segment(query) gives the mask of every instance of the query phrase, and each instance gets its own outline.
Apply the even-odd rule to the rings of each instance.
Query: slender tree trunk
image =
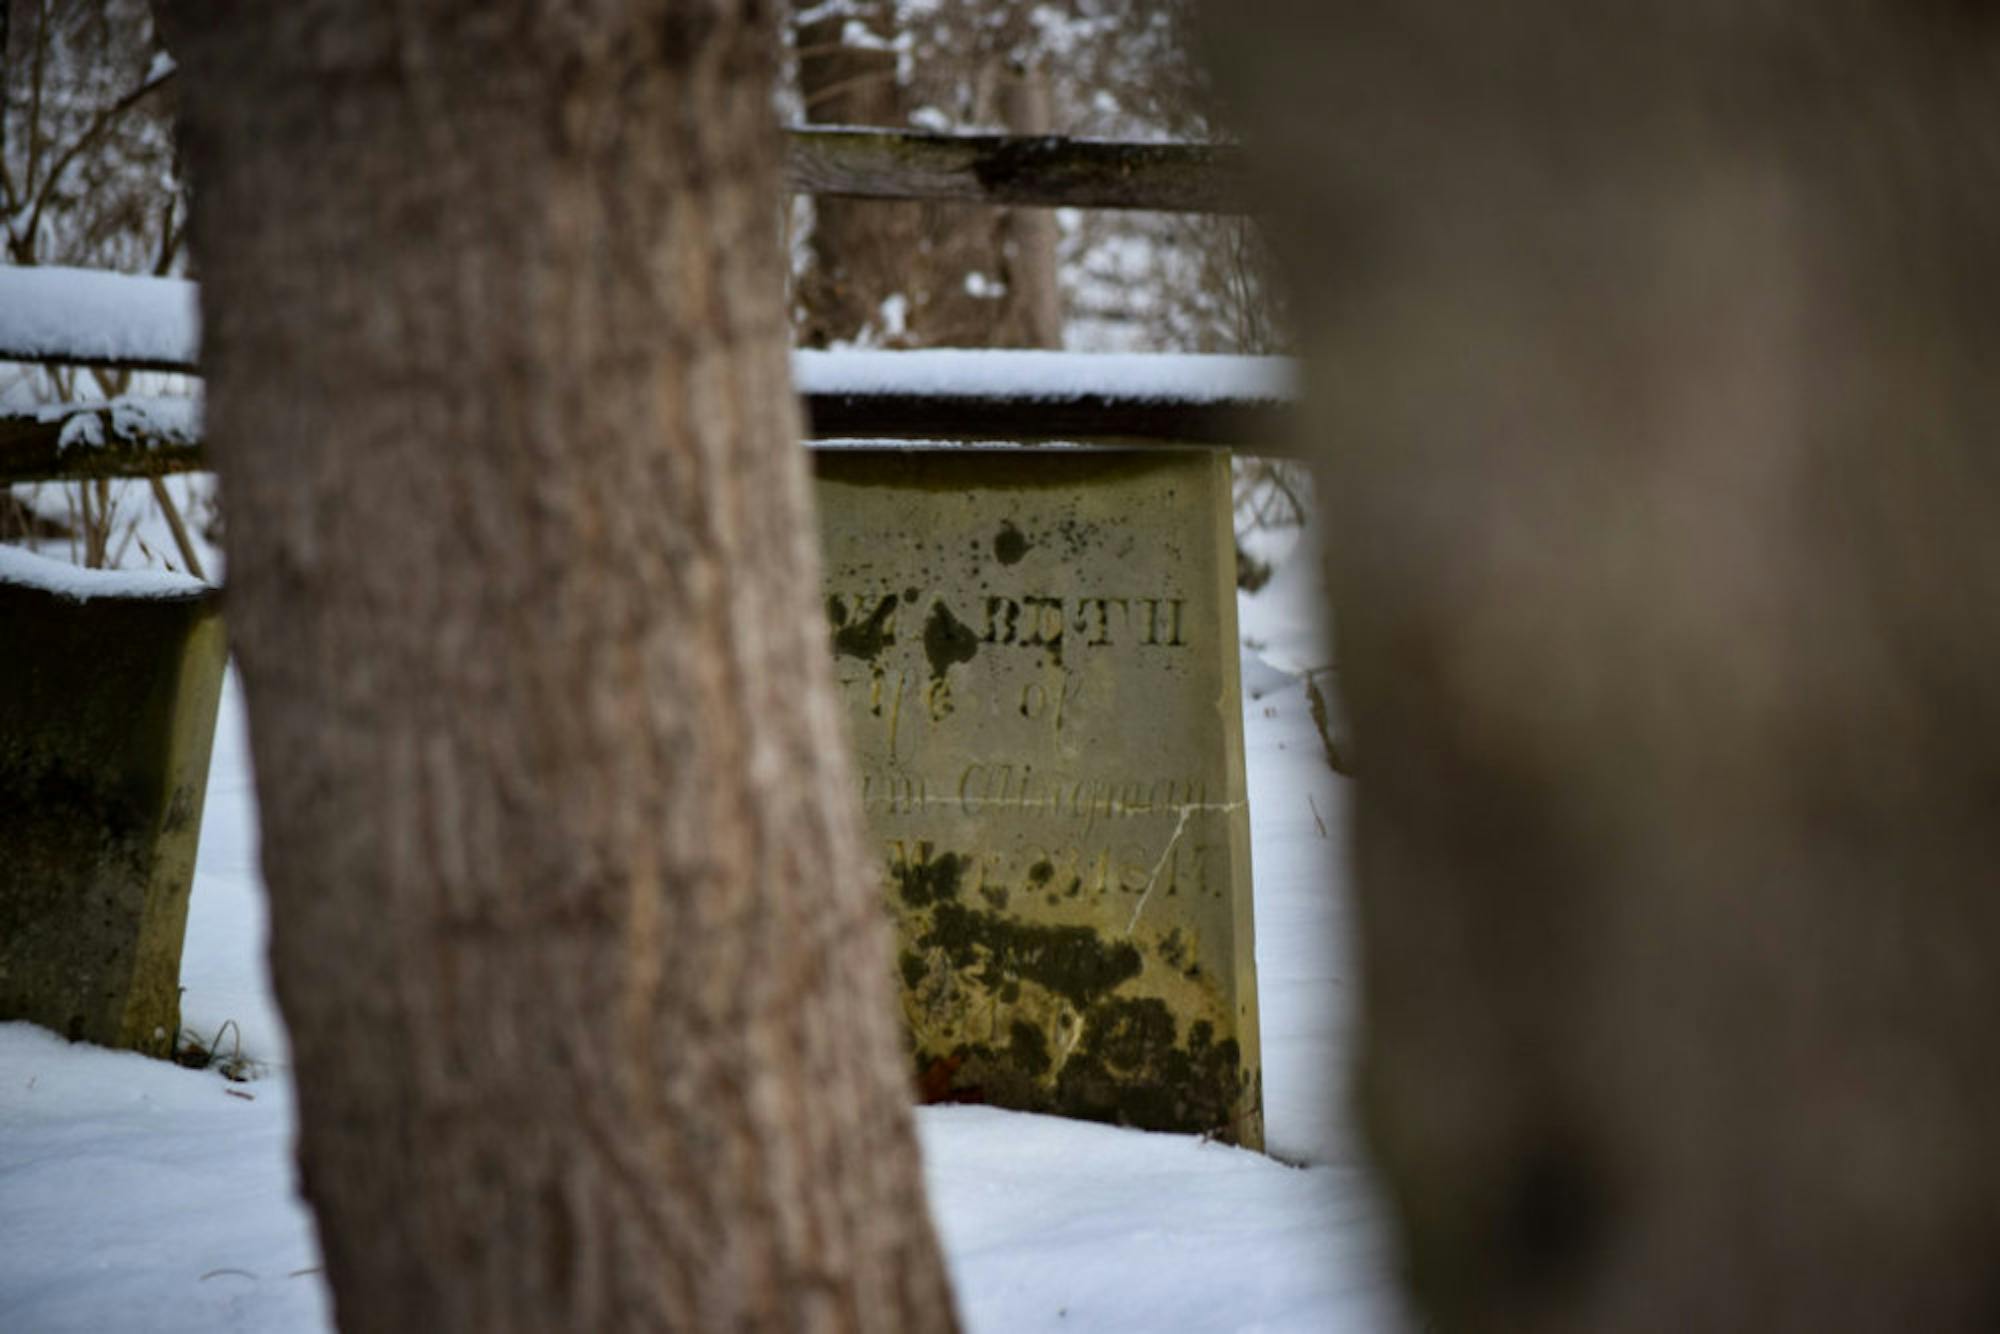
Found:
[[[1050,211],[949,203],[889,202],[823,197],[815,200],[807,266],[797,287],[801,342],[812,347],[855,338],[871,330],[891,346],[1061,347],[1062,335],[1054,216]],[[874,0],[855,9],[799,25],[799,86],[808,120],[824,124],[905,128],[916,96],[897,79],[898,54],[887,45],[897,17],[894,6]],[[985,16],[969,9],[948,15],[946,23],[961,25],[943,50],[926,50],[918,59],[939,65],[921,76],[922,85],[940,94],[960,81],[972,86],[972,115],[978,123],[1002,123],[1016,133],[1049,132],[1048,90],[1033,73],[1014,70],[982,42],[976,26]],[[848,28],[859,23],[873,35],[869,44],[848,43]],[[883,302],[900,301],[892,319]]]
[[[1994,1330],[2000,1321],[2000,647],[2000,156],[2000,25],[1980,6],[1664,1],[1620,6],[1264,0],[1230,8],[1215,34],[1284,195],[1328,458],[1343,663],[1357,749],[1356,861],[1366,970],[1363,1111],[1398,1209],[1414,1288],[1435,1329]]]
[[[181,35],[202,269],[210,434],[228,502],[232,627],[246,679],[273,912],[273,963],[297,1063],[303,1186],[316,1210],[340,1323],[349,1330],[949,1330],[954,1318],[924,1201],[905,1074],[890,1010],[877,876],[866,864],[827,660],[778,262],[772,7],[748,3],[368,5],[303,0],[187,7]]]
[[[1009,340],[1023,347],[1059,348],[1063,346],[1062,305],[1057,262],[1059,231],[1053,209],[1008,209],[999,220],[997,232],[1009,302],[1004,322]],[[1046,135],[1055,131],[1048,82],[1037,69],[1015,69],[996,62],[990,67],[996,88],[1001,120],[1012,133]]]

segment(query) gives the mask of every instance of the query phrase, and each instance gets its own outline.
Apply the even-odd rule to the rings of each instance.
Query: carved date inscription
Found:
[[[830,643],[859,764],[861,803],[882,854],[886,895],[898,932],[898,977],[919,1081],[927,1096],[979,1101],[1261,1143],[1257,1041],[1227,462],[1218,456],[1047,452],[822,450],[816,456]]]

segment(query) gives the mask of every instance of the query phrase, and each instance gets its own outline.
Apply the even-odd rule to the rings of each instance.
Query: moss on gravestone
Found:
[[[1220,453],[839,449],[815,455],[831,648],[897,939],[895,978],[922,1097],[992,1104],[1261,1144],[1261,1102],[1229,463]]]
[[[28,1019],[74,1039],[166,1055],[179,1028],[179,965],[225,652],[216,592],[192,587],[166,595],[78,597],[0,573],[0,1019]]]

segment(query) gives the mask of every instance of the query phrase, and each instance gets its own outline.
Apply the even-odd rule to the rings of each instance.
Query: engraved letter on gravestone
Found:
[[[816,460],[833,649],[855,741],[864,808],[882,854],[897,928],[900,993],[925,1094],[1262,1144],[1228,462],[1221,454],[1058,451],[819,450]]]

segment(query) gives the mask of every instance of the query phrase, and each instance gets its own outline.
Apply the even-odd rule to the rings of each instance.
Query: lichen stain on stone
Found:
[[[1237,1041],[1214,1042],[1214,1026],[1204,1019],[1191,1024],[1185,1045],[1179,1044],[1177,1021],[1164,1001],[1154,997],[1107,998],[1085,1013],[1083,1040],[1063,1066],[1057,1081],[1056,1108],[1066,1114],[1153,1130],[1186,1130],[1192,1126],[1233,1139],[1237,1106],[1248,1083]]]
[[[1045,1036],[1041,1030],[1026,1022],[1016,1019],[1009,1026],[1008,1054],[1014,1064],[1030,1077],[1040,1077],[1047,1074],[1051,1065],[1051,1056]]]
[[[979,639],[975,632],[956,618],[943,601],[935,601],[925,627],[923,641],[933,680],[942,679],[953,665],[971,660],[977,654]]]
[[[1236,1040],[1216,1041],[1213,1023],[1200,1019],[1187,1026],[1186,1038],[1169,1004],[1157,997],[1104,997],[1087,1009],[1079,1022],[1074,1012],[1058,1005],[1054,1022],[1060,1035],[1083,1029],[1075,1047],[1060,1055],[1052,1046],[1048,1025],[1019,1015],[999,1020],[1005,1029],[986,1041],[960,1041],[947,1053],[917,1052],[918,1069],[934,1076],[942,1066],[950,1072],[926,1101],[991,1102],[1149,1130],[1211,1134],[1229,1143],[1240,1140],[1242,1108],[1256,1073],[1246,1069]]]
[[[1080,558],[1103,545],[1103,537],[1099,525],[1073,518],[1064,520],[1056,529],[1063,541],[1068,555],[1073,558]]]
[[[958,896],[967,861],[956,853],[946,852],[934,858],[924,857],[892,865],[891,873],[903,902],[909,907],[920,908],[935,904],[947,904]],[[920,946],[928,947],[929,941],[919,941]]]
[[[189,783],[176,787],[172,792],[161,827],[164,833],[174,833],[187,829],[194,821],[196,812],[200,806],[200,795]]]
[[[900,601],[894,593],[883,597],[866,621],[848,624],[846,606],[838,599],[829,599],[830,618],[836,625],[833,642],[836,654],[873,661],[885,646],[894,642],[893,631],[888,627]]]
[[[1000,529],[994,540],[994,555],[1004,566],[1018,563],[1025,555],[1029,547],[1027,539],[1011,521],[1003,521]]]
[[[1109,942],[1089,927],[1035,925],[1013,921],[999,915],[970,909],[946,898],[936,900],[928,931],[917,941],[919,949],[942,949],[953,968],[984,989],[993,991],[1012,978],[1033,983],[1063,998],[1080,1013],[1124,982],[1138,976],[1144,966],[1138,948],[1127,941]]]
[[[1198,960],[1198,948],[1194,940],[1183,932],[1180,927],[1175,927],[1157,943],[1156,950],[1162,961],[1190,979],[1198,979],[1202,972]]]

